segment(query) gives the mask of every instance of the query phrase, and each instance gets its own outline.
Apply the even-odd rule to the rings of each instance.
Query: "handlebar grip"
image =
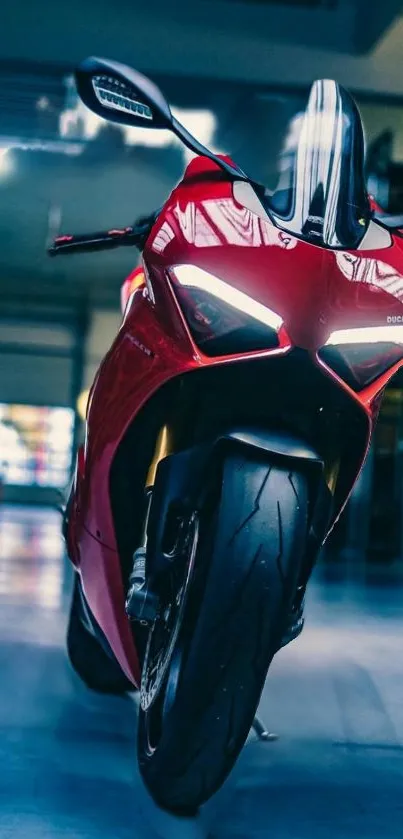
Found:
[[[56,256],[62,254],[82,252],[91,252],[101,250],[112,249],[123,245],[130,246],[135,246],[139,244],[140,240],[138,232],[132,227],[128,227],[121,229],[110,229],[112,230],[80,235],[63,235],[56,237],[53,244],[48,250],[49,256]]]

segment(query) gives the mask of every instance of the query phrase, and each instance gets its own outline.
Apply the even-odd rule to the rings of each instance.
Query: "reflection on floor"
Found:
[[[4,596],[9,604],[15,602],[21,606],[34,604],[45,609],[60,610],[61,604],[63,569],[62,561],[63,547],[60,535],[60,514],[55,510],[38,510],[31,508],[9,507],[1,511],[0,548],[0,596]]]
[[[101,698],[88,692],[68,669],[63,648],[66,609],[72,577],[64,560],[57,513],[16,509],[0,509],[0,666],[2,690],[0,696],[0,832],[1,839],[105,839],[212,836],[216,839],[245,839],[270,836],[292,839],[364,836],[368,839],[401,839],[403,818],[403,658],[402,654],[403,598],[402,589],[373,589],[366,594],[351,587],[314,588],[308,610],[308,623],[302,638],[277,656],[259,710],[280,740],[264,745],[251,737],[229,782],[194,824],[160,816],[148,801],[137,776],[134,755],[135,706],[131,700]]]

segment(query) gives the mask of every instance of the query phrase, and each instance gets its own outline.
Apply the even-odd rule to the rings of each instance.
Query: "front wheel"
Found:
[[[214,503],[190,517],[187,560],[177,580],[171,576],[165,608],[151,630],[144,662],[138,732],[138,755],[140,770],[147,787],[158,804],[169,810],[183,814],[192,813],[220,787],[230,772],[246,740],[256,712],[270,663],[279,646],[295,593],[307,532],[308,490],[305,476],[282,465],[272,465],[244,452],[226,456]]]

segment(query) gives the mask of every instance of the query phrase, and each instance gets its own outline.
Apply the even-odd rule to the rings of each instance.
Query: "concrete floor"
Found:
[[[131,700],[101,698],[88,692],[69,670],[64,651],[65,618],[71,580],[59,534],[59,521],[57,513],[3,508],[0,519],[0,838],[11,839],[135,839],[209,837],[216,839],[248,839],[271,836],[286,839],[357,839],[403,839],[403,592],[401,588],[366,589],[313,586],[304,636],[276,657],[259,710],[280,738],[266,745],[250,738],[230,780],[195,822],[181,821],[160,813],[150,801],[138,778],[135,761],[135,703]]]

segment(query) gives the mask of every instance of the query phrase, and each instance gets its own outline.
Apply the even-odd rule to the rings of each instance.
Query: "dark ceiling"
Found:
[[[338,4],[338,0],[227,0],[225,1],[233,4],[241,2],[251,5],[255,4],[270,5],[277,5],[279,6],[284,5],[299,6],[303,8],[335,8]]]
[[[212,78],[242,79],[272,81],[293,69],[297,76],[308,71],[308,64],[300,50],[297,68],[289,68],[278,61],[278,43],[319,50],[318,59],[326,60],[326,50],[353,56],[371,51],[403,9],[402,0],[383,0],[379,2],[367,0],[278,0],[274,2],[259,2],[255,0],[176,0],[168,4],[165,0],[121,0],[117,8],[107,0],[71,0],[67,3],[55,5],[51,0],[1,0],[0,56],[7,61],[22,60],[72,65],[88,53],[114,55],[118,60],[136,63],[143,71],[164,72],[185,76],[189,73]],[[347,62],[353,70],[354,62]]]

